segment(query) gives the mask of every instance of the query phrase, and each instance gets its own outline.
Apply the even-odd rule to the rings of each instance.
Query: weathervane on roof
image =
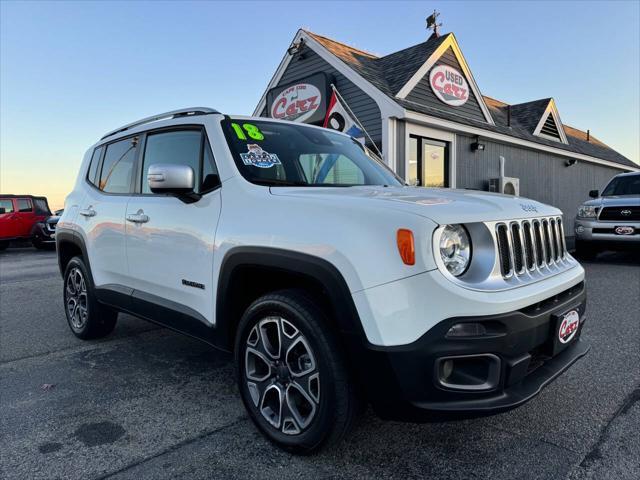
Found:
[[[432,29],[434,33],[433,32],[432,37],[438,38],[440,36],[439,29],[443,24],[441,23],[437,23],[437,19],[440,15],[440,12],[436,12],[435,8],[433,14],[428,17],[427,17],[426,21],[427,25],[426,29]]]

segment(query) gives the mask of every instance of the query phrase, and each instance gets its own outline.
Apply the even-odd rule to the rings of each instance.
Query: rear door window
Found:
[[[18,212],[24,213],[28,212],[32,212],[33,209],[31,200],[29,199],[19,199],[18,198],[17,203]]]
[[[108,193],[126,194],[132,192],[132,182],[134,171],[136,149],[138,142],[138,137],[132,137],[107,145],[105,154],[101,170],[98,188]]]
[[[0,214],[3,214],[14,213],[13,202],[11,199],[0,199]]]

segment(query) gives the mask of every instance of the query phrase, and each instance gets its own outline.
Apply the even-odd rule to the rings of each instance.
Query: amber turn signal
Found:
[[[412,231],[407,229],[399,229],[397,232],[397,245],[399,253],[403,261],[407,265],[415,265],[415,250],[414,239]]]

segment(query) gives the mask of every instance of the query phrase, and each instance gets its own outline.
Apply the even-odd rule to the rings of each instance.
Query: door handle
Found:
[[[79,214],[85,217],[92,217],[96,215],[96,211],[92,209],[91,205],[89,208],[79,210]]]
[[[141,223],[145,223],[149,221],[149,217],[148,216],[144,214],[142,210],[137,210],[139,211],[135,214],[128,214],[126,215],[126,219],[127,221],[140,224]]]

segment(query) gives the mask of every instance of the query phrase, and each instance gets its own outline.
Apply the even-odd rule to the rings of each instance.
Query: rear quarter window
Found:
[[[98,184],[98,180],[96,179],[96,175],[101,158],[103,149],[103,145],[94,150],[91,160],[87,176],[87,179],[91,184],[96,185]]]

